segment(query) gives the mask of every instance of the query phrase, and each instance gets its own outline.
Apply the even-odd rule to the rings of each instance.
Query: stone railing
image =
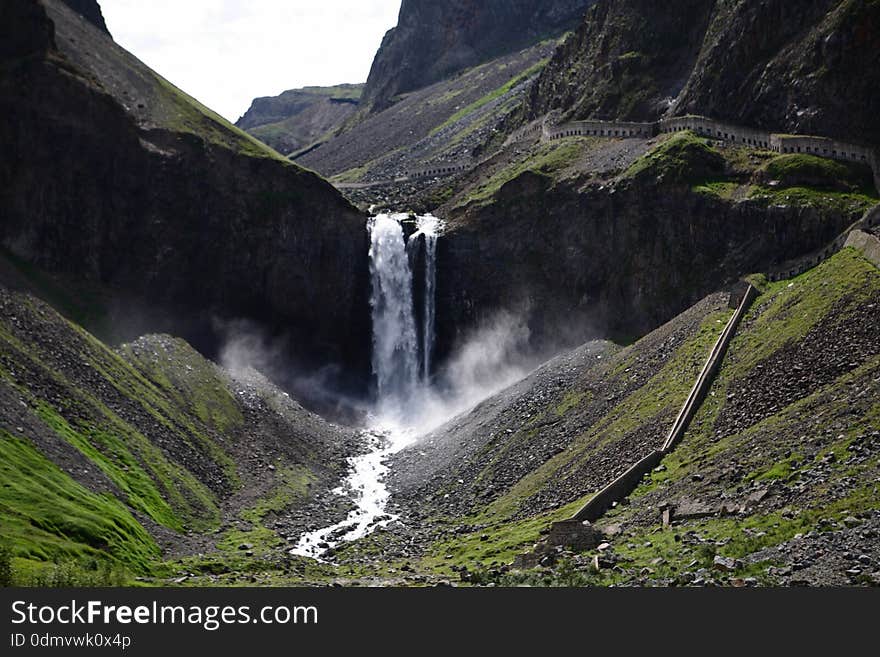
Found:
[[[405,172],[403,180],[411,180],[429,177],[446,176],[473,168],[474,160],[468,159],[454,162],[437,164],[421,169]]]
[[[503,149],[540,134],[541,141],[548,141],[575,136],[633,139],[647,139],[658,135],[690,130],[699,135],[718,141],[740,144],[747,147],[765,149],[782,154],[801,153],[834,159],[862,163],[870,167],[873,173],[876,188],[880,191],[880,159],[873,148],[817,136],[778,134],[758,129],[740,126],[697,115],[685,115],[647,123],[593,120],[568,122],[551,126],[546,118],[539,119],[517,129],[504,142]],[[350,183],[339,187],[376,186],[425,178],[449,176],[473,168],[477,162],[472,157],[447,163],[440,163],[405,172],[402,177],[364,184]]]
[[[873,148],[818,136],[779,134],[763,130],[741,126],[697,115],[687,115],[679,117],[666,118],[652,123],[642,123],[594,120],[569,122],[544,128],[543,139],[550,140],[573,136],[585,136],[615,138],[649,138],[657,135],[690,130],[701,136],[715,140],[770,150],[782,154],[803,153],[834,159],[863,163],[872,169],[876,186],[880,191],[880,160]]]
[[[656,135],[656,124],[650,123],[603,121],[593,120],[595,121],[581,121],[565,123],[557,126],[548,127],[544,134],[546,139],[550,140],[573,136],[587,136],[616,138],[649,138]]]

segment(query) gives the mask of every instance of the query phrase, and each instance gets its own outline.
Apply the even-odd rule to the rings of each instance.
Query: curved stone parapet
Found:
[[[474,160],[461,160],[456,162],[437,164],[430,167],[406,172],[405,177],[410,180],[428,177],[446,176],[470,169],[474,166]]]
[[[547,128],[546,138],[550,140],[573,136],[586,136],[616,138],[649,138],[656,135],[657,123],[645,123],[602,121],[583,121],[571,122]]]

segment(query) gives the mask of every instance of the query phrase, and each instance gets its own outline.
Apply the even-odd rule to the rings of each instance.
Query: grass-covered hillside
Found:
[[[602,549],[580,554],[564,554],[537,570],[495,577],[503,583],[678,585],[716,583],[738,586],[754,584],[880,584],[880,556],[876,541],[880,518],[880,271],[855,249],[847,249],[799,277],[767,285],[742,323],[710,392],[681,443],[630,496],[598,522],[608,538]],[[475,557],[486,542],[470,542],[466,537],[444,543],[445,551]],[[661,511],[671,506],[671,525],[664,525]],[[606,429],[605,441],[615,435]]]
[[[344,468],[342,452],[352,435],[312,416],[258,376],[236,380],[180,340],[166,336],[147,336],[114,351],[32,295],[0,287],[0,550],[8,584],[109,584],[162,573],[161,561],[196,551],[212,552],[237,541],[268,542],[280,531],[277,521],[271,530],[265,525],[280,512],[307,505],[311,492],[334,485]]]
[[[326,141],[357,111],[363,84],[343,84],[330,87],[307,87],[285,91],[278,96],[254,99],[248,111],[237,121],[236,125],[281,153],[293,156],[305,149]]]
[[[165,130],[192,134],[207,141],[253,157],[270,158],[284,162],[288,162],[273,149],[232,124],[163,78],[114,42],[110,36],[91,25],[59,0],[48,0],[45,4],[48,17],[54,22],[56,43],[60,52],[104,92],[116,98],[124,104],[127,111],[137,119],[143,128]]]

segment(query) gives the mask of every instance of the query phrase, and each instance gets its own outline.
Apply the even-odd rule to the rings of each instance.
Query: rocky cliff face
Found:
[[[344,84],[331,87],[310,87],[285,91],[280,96],[256,98],[249,109],[235,124],[285,155],[292,153],[330,138],[334,130],[339,127],[357,110],[363,84]]]
[[[97,0],[63,0],[64,3],[74,11],[80,15],[102,31],[109,35],[110,34],[105,22],[102,12]]]
[[[138,300],[152,308],[138,331],[160,328],[182,334],[207,351],[217,345],[211,323],[217,318],[248,317],[289,336],[293,355],[310,367],[335,361],[364,373],[369,352],[366,241],[363,219],[327,182],[291,163],[228,124],[166,82],[58,1],[10,0],[3,8],[15,21],[2,21],[4,51],[0,81],[0,141],[4,155],[0,164],[0,237],[3,247],[17,257],[42,268],[107,285],[128,302]],[[172,319],[156,328],[161,314]]]
[[[795,4],[780,1],[756,3],[739,1],[730,8],[719,6],[693,72],[672,110],[677,114],[700,113],[745,124],[783,131],[822,135],[871,144],[880,144],[880,127],[876,119],[880,110],[880,94],[875,93],[880,83],[880,4],[864,0],[812,0]]]
[[[385,109],[396,95],[426,86],[464,69],[502,54],[515,51],[542,39],[558,35],[574,27],[593,0],[487,0],[447,0],[429,3],[418,0],[403,0],[397,26],[386,34],[373,63],[364,92],[364,103],[377,110]]]
[[[640,0],[602,0],[593,7],[574,36],[558,52],[530,93],[522,115],[532,119],[555,108],[571,119],[597,117],[652,121],[665,114],[696,113],[782,132],[802,132],[871,143],[880,142],[880,131],[874,118],[880,110],[880,98],[874,91],[880,81],[880,48],[877,41],[880,30],[880,5],[866,0],[812,0],[794,5],[783,0],[722,2],[717,0],[682,0],[672,12],[667,6]]]
[[[551,110],[560,110],[569,118],[599,117],[611,119],[636,120],[659,116],[682,88],[694,64],[716,0],[681,0],[674,10],[649,0],[602,0],[592,8],[579,28],[560,48],[532,90],[526,103],[527,117],[534,118]]]
[[[593,336],[627,340],[643,334],[671,318],[703,296],[751,272],[760,271],[823,246],[863,213],[863,208],[803,207],[773,203],[759,198],[737,201],[694,192],[689,186],[642,176],[605,184],[574,179],[553,184],[549,177],[528,171],[502,187],[493,203],[482,206],[475,204],[451,213],[450,226],[440,243],[438,297],[438,348],[445,353],[469,327],[488,321],[498,310],[521,311],[528,319],[535,346],[575,344]]]

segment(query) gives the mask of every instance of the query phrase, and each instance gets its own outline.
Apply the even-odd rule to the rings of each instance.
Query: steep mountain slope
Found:
[[[685,0],[672,12],[666,6],[641,0],[601,0],[590,11],[574,36],[560,49],[530,93],[521,117],[531,119],[557,108],[567,117],[579,119],[597,117],[653,121],[664,113],[677,114],[693,113],[781,132],[817,134],[858,142],[880,143],[880,131],[874,119],[879,109],[877,93],[880,51],[877,41],[880,6],[869,0],[814,0],[795,4],[779,0],[757,3],[747,1]]]
[[[504,54],[516,51],[540,40],[559,35],[575,26],[592,0],[448,0],[426,3],[419,0],[402,0],[397,26],[386,34],[374,60],[364,91],[364,104],[376,111],[384,110],[400,94],[418,89],[448,77],[454,73]]]
[[[134,316],[138,301],[150,310],[125,338],[156,328],[154,317],[170,318],[161,328],[189,338],[207,352],[217,345],[213,318],[248,317],[289,335],[292,353],[305,367],[340,362],[363,374],[366,370],[369,336],[366,290],[366,240],[362,217],[330,185],[224,121],[154,73],[59,0],[11,0],[2,6],[12,20],[2,21],[3,61],[0,70],[0,141],[4,154],[0,168],[1,237],[4,248],[19,258],[47,269],[103,284],[117,291]]]
[[[691,71],[703,40],[715,5],[715,0],[682,0],[673,9],[649,0],[600,0],[588,13],[583,23],[556,53],[545,71],[530,91],[525,106],[525,116],[531,119],[553,110],[561,110],[565,117],[639,120],[658,117],[667,109],[669,100],[677,96]]]
[[[634,493],[602,522],[615,533],[612,548],[602,553],[599,580],[654,584],[724,582],[740,586],[747,583],[833,585],[880,584],[878,477],[880,473],[880,333],[880,272],[857,252],[849,248],[804,275],[770,285],[755,304],[733,342],[711,392],[681,444]],[[664,505],[672,507],[672,526],[662,526],[659,509]]]
[[[248,132],[281,153],[290,154],[330,138],[335,130],[357,111],[363,84],[344,84],[331,87],[309,87],[285,91],[277,97],[256,98],[246,113],[236,122],[236,126]]]
[[[738,2],[729,8],[719,6],[693,72],[672,110],[675,114],[700,113],[745,124],[807,134],[818,134],[872,144],[880,144],[880,131],[876,119],[880,106],[876,90],[880,80],[880,4],[867,0],[848,0],[832,2],[824,0],[796,4],[778,2],[762,3]]]
[[[520,102],[524,90],[553,52],[555,41],[548,41],[509,55],[503,56],[450,78],[413,92],[385,111],[373,114],[347,131],[341,133],[296,161],[340,182],[369,182],[395,179],[407,172],[425,168],[435,163],[453,162],[470,157],[471,152],[491,137],[500,119]]]
[[[234,552],[241,540],[270,545],[281,541],[263,522],[281,511],[301,518],[312,494],[326,494],[345,470],[343,454],[353,447],[355,436],[312,415],[255,373],[236,379],[200,356],[182,340],[164,336],[147,336],[114,351],[34,297],[0,287],[0,445],[4,487],[0,488],[0,545],[12,550],[16,582],[50,584],[107,583],[108,572],[120,569],[142,575],[156,572],[158,560],[199,550],[227,550],[227,570],[238,567]]]

